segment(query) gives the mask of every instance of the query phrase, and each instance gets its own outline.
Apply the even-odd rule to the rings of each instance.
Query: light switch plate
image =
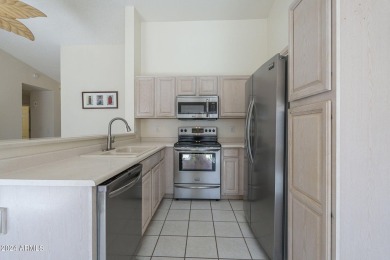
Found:
[[[0,208],[0,234],[6,234],[7,232],[7,209],[5,208]]]

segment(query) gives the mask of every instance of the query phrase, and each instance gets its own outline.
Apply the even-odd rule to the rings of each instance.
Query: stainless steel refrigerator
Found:
[[[286,70],[286,58],[278,54],[264,64],[251,76],[246,85],[246,99],[247,109],[245,143],[246,147],[244,189],[244,208],[246,218],[256,238],[270,259],[277,260],[285,259],[286,253],[286,205],[285,193],[286,169],[287,165],[286,160],[286,110]]]

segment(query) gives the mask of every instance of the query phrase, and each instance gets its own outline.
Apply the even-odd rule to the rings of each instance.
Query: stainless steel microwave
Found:
[[[179,119],[207,119],[211,120],[218,119],[218,96],[177,96],[176,100],[177,107],[176,105],[177,117]]]

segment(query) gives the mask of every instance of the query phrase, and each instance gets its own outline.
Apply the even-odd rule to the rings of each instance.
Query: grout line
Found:
[[[212,220],[214,232],[214,237],[216,249],[217,255],[217,259],[219,259],[219,253],[217,240],[217,236],[214,222],[213,211],[211,204],[211,200],[210,203],[211,212]]]

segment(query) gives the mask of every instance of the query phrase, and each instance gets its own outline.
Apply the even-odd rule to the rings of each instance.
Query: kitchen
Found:
[[[375,93],[388,93],[384,86],[387,84],[377,84],[388,82],[379,75],[375,74],[374,79],[375,89],[364,89],[362,82],[366,82],[365,73],[360,73],[357,79],[352,80],[352,75],[356,76],[354,71],[370,71],[370,69],[363,70],[364,66],[379,66],[377,71],[380,71],[380,62],[384,63],[382,55],[386,56],[388,52],[382,50],[383,46],[375,46],[378,48],[373,51],[374,55],[380,54],[374,62],[353,62],[355,70],[349,68],[343,63],[338,63],[341,55],[344,59],[348,58],[353,60],[354,57],[359,57],[361,52],[365,52],[370,46],[365,44],[365,41],[359,41],[358,45],[355,39],[361,36],[361,29],[355,30],[360,24],[361,17],[365,14],[364,12],[350,13],[348,4],[355,4],[354,0],[341,3],[335,1],[334,8],[341,12],[343,16],[350,18],[354,22],[337,23],[337,29],[344,33],[342,37],[342,43],[340,46],[335,43],[341,54],[337,54],[334,61],[340,67],[333,73],[337,74],[341,69],[345,78],[336,80],[334,84],[343,84],[343,89],[337,97],[350,102],[340,103],[340,110],[344,113],[334,115],[338,120],[342,120],[343,124],[336,132],[342,142],[340,149],[345,152],[341,154],[334,152],[333,157],[337,154],[337,158],[342,155],[343,163],[335,159],[334,162],[341,167],[333,171],[334,179],[339,184],[333,186],[334,194],[340,194],[333,197],[336,215],[336,223],[332,233],[337,239],[332,239],[333,247],[333,258],[344,257],[340,259],[358,259],[361,257],[381,259],[387,252],[384,245],[388,239],[387,235],[382,233],[386,228],[388,224],[384,220],[384,216],[388,216],[388,209],[382,207],[377,203],[379,196],[383,193],[388,182],[388,177],[379,175],[378,178],[373,178],[373,174],[378,174],[377,170],[384,166],[388,169],[387,163],[383,156],[386,153],[383,147],[386,147],[386,141],[379,142],[376,138],[382,137],[381,140],[389,140],[387,133],[383,132],[382,126],[375,129],[368,129],[375,132],[375,139],[361,139],[359,138],[360,142],[354,142],[347,137],[352,133],[358,138],[360,134],[364,134],[367,128],[357,124],[361,121],[361,117],[355,121],[346,120],[350,114],[354,118],[353,113],[358,110],[364,100],[357,97],[351,100],[347,98],[353,94],[357,87],[362,91],[367,91],[369,96],[372,90]],[[28,150],[37,145],[39,146],[40,151],[52,151],[86,145],[94,145],[101,147],[104,142],[104,138],[96,138],[94,141],[90,140],[74,140],[73,142],[69,139],[69,143],[63,142],[57,145],[46,141],[46,145],[39,145],[38,142],[13,144],[5,143],[2,146],[2,153],[4,158],[29,154]],[[154,136],[153,132],[159,131],[163,137],[175,138],[177,127],[173,126],[174,132],[165,129],[165,124],[161,123],[160,119],[141,120],[141,132],[146,132],[151,141]],[[372,113],[366,114],[361,114],[366,121],[375,124],[381,122],[380,115],[386,116],[387,110],[382,110],[381,105],[388,105],[388,101],[384,100],[383,102],[374,102]],[[219,129],[224,129],[225,132],[221,132],[224,136],[234,138],[243,136],[243,128],[235,127],[232,132],[231,126],[235,126],[234,121],[227,120],[227,128],[219,126]],[[91,116],[89,121],[87,116],[82,122],[93,122],[100,125],[91,126],[94,129],[99,129],[101,132],[93,134],[106,134],[107,122],[115,116],[108,114],[106,120],[93,118]],[[376,9],[372,10],[368,7],[370,20],[371,18],[374,23],[378,23],[385,19],[380,10]],[[353,172],[349,169],[358,157],[361,161],[365,161],[367,156],[370,158],[375,158],[375,164],[368,162],[368,166],[360,165],[353,167]],[[220,73],[216,70],[213,74],[219,75],[224,74],[247,75],[252,72],[238,71]],[[361,190],[365,190],[366,183],[375,188],[368,193],[361,194]],[[368,212],[372,212],[372,214],[360,214],[361,204],[363,203]],[[26,167],[39,163],[38,160],[24,161]],[[17,159],[12,162],[7,162],[8,167],[17,167]],[[354,236],[354,229],[359,226],[361,236]],[[356,125],[354,133],[347,131],[348,127]],[[378,95],[376,94],[372,97],[380,100],[387,95]],[[127,96],[132,95],[131,90],[123,89]],[[359,149],[359,147],[365,148],[368,145],[374,149],[364,152],[368,149]],[[371,32],[371,28],[364,27],[362,32]],[[81,90],[77,90],[77,97],[73,99],[78,101]],[[384,11],[388,10],[388,4],[383,2]],[[368,234],[374,232],[379,236],[374,238]],[[363,243],[367,246],[361,246],[356,249],[355,243],[360,245]],[[130,47],[129,55],[134,55],[134,51]],[[370,173],[369,175],[362,173],[364,168]],[[167,119],[167,123],[176,122],[176,120]],[[354,219],[352,224],[348,224],[352,215]],[[81,130],[88,128],[88,125],[82,125]],[[131,75],[127,82],[131,85],[132,78]],[[131,116],[129,122],[131,126],[134,126]],[[76,129],[67,136],[74,136]],[[210,73],[199,73],[198,71],[197,75],[206,75]],[[275,53],[286,47],[281,46]],[[349,185],[352,178],[354,186]],[[242,131],[241,134],[233,133],[236,131]],[[351,31],[355,33],[350,35],[346,33]],[[376,31],[374,31],[374,36],[369,37],[377,37]],[[218,124],[223,124],[223,121],[217,121]],[[130,63],[124,66],[134,66]],[[253,70],[261,64],[256,64]],[[350,82],[355,83],[350,88]],[[66,88],[62,85],[62,92]],[[40,162],[45,162],[42,157]],[[334,39],[338,39],[338,33]],[[131,39],[132,35],[126,35]],[[106,86],[110,82],[104,82]],[[101,143],[100,145],[96,145],[96,142]],[[79,122],[73,125],[80,125]],[[378,157],[371,157],[376,154]],[[355,49],[350,47],[355,45]],[[388,24],[383,21],[382,24]],[[382,35],[379,37],[388,37]],[[73,114],[81,113],[79,111]],[[94,59],[91,63],[95,63]],[[352,102],[356,99],[356,103]],[[343,171],[343,175],[339,174]],[[382,198],[386,198],[385,194]],[[358,200],[353,197],[359,198]]]

